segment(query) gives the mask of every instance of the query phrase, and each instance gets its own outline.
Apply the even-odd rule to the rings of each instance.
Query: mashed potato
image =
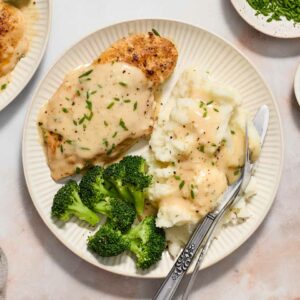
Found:
[[[240,106],[240,97],[236,92],[228,87],[218,84],[196,70],[189,70],[183,73],[173,90],[165,111],[163,110],[155,127],[150,142],[150,150],[147,156],[150,172],[154,178],[154,183],[149,191],[149,198],[153,205],[158,207],[157,226],[165,228],[171,254],[175,255],[186,242],[196,224],[209,212],[215,208],[227,187],[238,179],[240,175],[240,170],[244,163],[245,143],[245,124],[248,123],[249,133],[249,143],[252,160],[256,160],[260,152],[260,145],[258,133],[244,110]],[[235,208],[229,212],[226,219],[226,223],[237,223],[249,216],[244,204],[255,191],[254,184],[250,184],[245,198],[240,201]]]

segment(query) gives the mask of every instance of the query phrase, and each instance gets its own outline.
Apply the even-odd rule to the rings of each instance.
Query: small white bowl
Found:
[[[294,81],[294,89],[295,95],[299,105],[300,105],[300,63],[297,69]]]

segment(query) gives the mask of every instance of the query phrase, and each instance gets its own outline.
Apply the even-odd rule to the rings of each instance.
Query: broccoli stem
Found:
[[[82,203],[80,197],[77,195],[73,195],[76,201],[72,204],[69,207],[70,211],[72,211],[74,215],[80,219],[89,223],[94,226],[95,225],[99,222],[99,218],[96,213],[95,213],[92,211]]]
[[[140,191],[131,191],[132,197],[134,198],[134,202],[135,208],[137,212],[137,213],[140,217],[143,213],[144,211],[144,193]]]
[[[109,204],[105,201],[101,201],[94,205],[94,210],[99,213],[101,213],[105,215],[110,216],[111,214],[110,215],[111,211],[111,208]]]
[[[127,189],[120,184],[121,185],[116,184],[115,186],[117,190],[122,197],[123,199],[128,201],[128,200],[133,202],[135,201],[132,201],[133,199],[132,195],[131,195]]]

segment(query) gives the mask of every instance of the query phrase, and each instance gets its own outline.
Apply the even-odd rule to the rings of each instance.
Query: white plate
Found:
[[[51,20],[51,1],[47,0],[36,0],[36,6],[29,9],[37,9],[37,19],[32,25],[31,30],[33,38],[30,42],[29,49],[25,57],[20,60],[14,69],[11,73],[10,78],[10,82],[7,87],[4,91],[0,92],[0,111],[7,106],[10,102],[14,100],[27,84],[34,74],[40,63],[46,48],[48,40],[50,30]]]
[[[262,15],[256,16],[256,11],[250,6],[246,0],[231,0],[232,3],[236,10],[245,21],[250,25],[259,31],[265,34],[276,37],[281,38],[295,38],[300,37],[300,24],[294,25],[294,21],[289,21],[284,18],[280,21],[267,22],[268,17]]]
[[[211,73],[216,79],[237,89],[243,98],[245,108],[253,115],[262,104],[267,104],[270,109],[270,123],[265,145],[262,152],[256,176],[259,184],[257,194],[249,206],[252,216],[248,221],[241,225],[224,229],[212,246],[203,263],[203,268],[212,265],[232,252],[237,248],[255,231],[266,215],[275,197],[281,173],[283,148],[282,141],[281,124],[276,103],[270,91],[257,71],[241,53],[222,39],[203,29],[175,21],[161,20],[137,20],[117,24],[100,30],[88,36],[67,51],[55,64],[40,84],[35,94],[25,122],[23,138],[23,162],[26,181],[34,204],[40,215],[51,231],[56,235],[59,240],[80,257],[97,266],[112,272],[130,276],[157,278],[166,276],[174,262],[166,251],[161,262],[148,272],[141,273],[136,270],[133,258],[125,254],[112,258],[96,258],[86,249],[86,240],[91,232],[80,222],[76,221],[67,223],[63,228],[59,228],[51,219],[50,212],[53,196],[60,186],[51,179],[50,174],[39,138],[36,123],[38,113],[43,104],[49,99],[62,82],[66,73],[81,64],[90,63],[105,49],[118,39],[132,33],[146,32],[154,28],[163,36],[167,37],[174,41],[179,51],[178,65],[173,78],[178,74],[178,70],[189,66],[200,66]]]
[[[300,63],[297,69],[294,81],[294,87],[295,95],[299,105],[300,105]]]

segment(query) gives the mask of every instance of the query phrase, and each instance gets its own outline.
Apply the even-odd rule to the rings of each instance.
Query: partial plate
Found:
[[[48,41],[51,24],[51,0],[35,0],[36,4],[29,10],[36,10],[36,21],[32,25],[30,29],[30,34],[32,37],[30,44],[29,49],[25,57],[20,60],[13,71],[11,73],[10,78],[10,82],[5,90],[0,92],[0,111],[5,108],[8,104],[14,100],[24,88],[30,80],[34,74],[38,67],[44,54]]]
[[[236,10],[239,14],[246,22],[257,30],[267,35],[279,38],[296,38],[300,37],[300,24],[295,25],[292,21],[289,21],[284,18],[280,21],[267,22],[268,17],[262,16],[263,15],[256,16],[256,11],[250,6],[246,0],[230,0]]]
[[[253,115],[262,104],[268,105],[270,112],[270,120],[269,129],[260,159],[256,174],[258,183],[257,194],[248,206],[252,216],[247,222],[237,226],[228,227],[222,231],[212,246],[203,263],[204,268],[217,262],[235,250],[255,231],[266,215],[274,199],[278,186],[281,174],[283,149],[281,123],[276,102],[261,76],[249,61],[236,49],[221,38],[203,29],[180,22],[165,20],[136,20],[118,24],[99,30],[80,41],[66,52],[55,64],[38,87],[27,115],[24,127],[22,152],[25,177],[32,200],[41,217],[49,228],[62,243],[83,259],[101,268],[112,272],[129,276],[154,278],[158,278],[166,276],[174,262],[166,251],[159,264],[147,272],[141,272],[137,271],[132,257],[125,254],[111,258],[97,258],[87,251],[86,242],[87,238],[91,233],[90,229],[76,219],[59,228],[51,219],[50,214],[53,197],[60,186],[52,180],[39,137],[36,123],[39,110],[45,104],[62,82],[66,73],[80,65],[90,63],[105,49],[118,39],[132,33],[146,32],[154,28],[163,36],[167,37],[174,41],[179,51],[179,58],[177,67],[174,74],[169,82],[170,86],[177,77],[180,71],[189,66],[200,66],[204,71],[208,71],[217,80],[231,86],[239,91],[242,97],[245,108]]]
[[[299,105],[300,105],[300,63],[297,69],[294,81],[294,89],[295,95]]]

